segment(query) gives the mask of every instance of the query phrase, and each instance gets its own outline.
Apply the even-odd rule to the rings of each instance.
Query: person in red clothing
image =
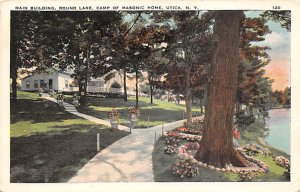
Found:
[[[233,131],[233,143],[236,148],[240,147],[239,146],[238,141],[239,138],[240,140],[241,135],[240,137],[240,132],[238,130],[236,126],[234,126]]]

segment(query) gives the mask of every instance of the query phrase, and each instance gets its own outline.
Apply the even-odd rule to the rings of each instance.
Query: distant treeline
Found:
[[[275,107],[290,107],[291,103],[291,87],[287,87],[283,90],[276,90],[272,92],[272,106]]]

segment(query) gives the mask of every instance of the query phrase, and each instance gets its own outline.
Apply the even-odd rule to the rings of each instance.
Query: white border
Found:
[[[1,149],[0,162],[1,167],[0,176],[0,191],[39,191],[120,191],[189,191],[244,191],[270,191],[274,192],[291,191],[300,191],[300,175],[298,170],[300,170],[300,118],[298,118],[300,102],[300,87],[297,82],[300,82],[299,68],[300,60],[300,40],[299,36],[300,32],[298,25],[300,16],[300,5],[299,1],[281,1],[271,0],[261,1],[257,0],[253,1],[219,1],[215,0],[209,1],[181,1],[177,0],[160,2],[147,0],[142,2],[132,1],[107,0],[105,1],[13,1],[5,1],[0,4],[0,37],[1,41],[0,58],[0,98],[0,151]],[[186,6],[197,6],[202,10],[232,10],[236,9],[243,10],[272,10],[272,6],[279,5],[282,10],[292,10],[291,67],[292,104],[291,115],[291,138],[292,142],[291,149],[291,182],[258,182],[244,183],[228,182],[170,183],[108,183],[64,184],[9,184],[9,121],[10,117],[9,100],[9,56],[10,38],[9,34],[10,16],[10,10],[14,10],[16,5],[19,6],[83,6],[111,6],[128,6],[132,5],[137,6],[164,6],[168,5],[185,7]]]

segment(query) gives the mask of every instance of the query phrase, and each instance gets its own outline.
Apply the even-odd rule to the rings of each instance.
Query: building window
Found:
[[[94,81],[89,81],[88,84],[90,86],[96,86],[96,82]]]
[[[34,88],[38,88],[38,80],[34,80]]]
[[[26,82],[26,88],[30,88],[30,81],[28,79]]]
[[[65,86],[67,89],[68,85],[68,80],[65,80]]]
[[[40,80],[40,87],[43,88],[44,86],[44,80]]]

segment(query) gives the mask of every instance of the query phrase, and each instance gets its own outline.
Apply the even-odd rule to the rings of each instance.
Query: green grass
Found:
[[[252,124],[247,127],[243,130],[241,130],[241,140],[238,142],[242,145],[244,145],[248,143],[256,143],[269,150],[272,154],[276,156],[281,155],[289,158],[291,157],[282,151],[281,151],[259,142],[258,137],[263,137],[263,133],[262,128],[264,128],[264,126],[263,122],[257,120]],[[261,155],[263,154],[259,154],[254,157],[256,158],[263,161],[264,162],[269,166],[270,170],[270,172],[266,174],[260,174],[253,180],[256,181],[273,181],[271,182],[278,181],[287,181],[287,180],[283,175],[286,170],[286,169],[283,168],[279,166],[273,161],[272,157],[266,156]]]
[[[118,130],[113,130],[105,126],[96,124],[66,112],[61,108],[57,104],[39,97],[37,94],[25,92],[18,92],[18,99],[17,103],[11,103],[11,142],[10,146],[11,160],[11,173],[10,178],[12,183],[30,183],[35,182],[39,183],[48,182],[65,182],[75,175],[78,170],[95,155],[98,153],[96,147],[96,142],[97,133],[100,133],[101,146],[101,150],[128,134],[127,132]]]
[[[80,124],[83,125],[89,125],[94,124],[87,120],[78,117],[70,113],[66,112],[57,104],[39,97],[36,93],[22,92],[18,92],[18,99],[17,103],[11,103],[11,124],[10,133],[11,137],[29,136],[30,135],[40,133],[47,133],[49,132],[54,133],[58,133],[62,131],[68,129],[63,127],[65,126],[72,130],[72,126]]]
[[[266,173],[258,173],[256,177],[254,177],[253,182],[282,182],[289,181],[284,175],[284,173],[286,170],[275,163],[275,161],[273,161],[272,157],[266,156],[261,155],[263,154],[258,154],[253,157],[262,161],[268,165],[269,167],[270,172]],[[226,174],[226,175],[230,181],[237,181],[239,180],[237,176],[237,174],[229,173]]]
[[[52,134],[58,134],[62,131],[75,128],[79,126],[94,125],[96,125],[91,122],[86,120],[80,119],[70,119],[66,120],[62,120],[61,122],[57,121],[57,122],[37,123],[32,123],[32,121],[20,121],[15,123],[11,125],[11,128],[10,133],[11,137],[30,136],[30,135],[43,133]],[[80,130],[83,131],[85,130]]]
[[[176,104],[173,102],[169,102],[157,100],[154,100],[154,104],[150,104],[150,98],[146,97],[139,97],[139,103],[140,115],[137,127],[140,128],[144,128],[154,126],[161,124],[178,120],[183,119],[183,114],[185,110],[185,105],[181,104]],[[83,113],[106,120],[109,120],[108,116],[108,112],[114,108],[118,110],[120,114],[120,124],[128,126],[129,120],[129,115],[128,111],[135,106],[135,97],[128,97],[128,101],[126,103],[123,99],[117,98],[107,98],[87,97],[87,106],[80,106],[78,110]],[[193,115],[195,116],[200,114],[200,108],[193,107]],[[149,118],[149,124],[148,121],[148,116]]]
[[[40,99],[40,98],[37,92],[28,92],[18,91],[17,93],[18,99],[27,99],[36,100]]]
[[[273,161],[272,157],[266,156],[261,155],[263,154],[259,154],[254,157],[256,158],[263,161],[264,162],[269,166],[270,170],[271,171],[267,174],[264,174],[260,176],[263,178],[257,178],[257,181],[260,181],[262,179],[267,179],[265,178],[270,177],[274,179],[275,177],[279,179],[281,179],[282,176],[286,170],[286,169],[283,168],[279,166]]]

